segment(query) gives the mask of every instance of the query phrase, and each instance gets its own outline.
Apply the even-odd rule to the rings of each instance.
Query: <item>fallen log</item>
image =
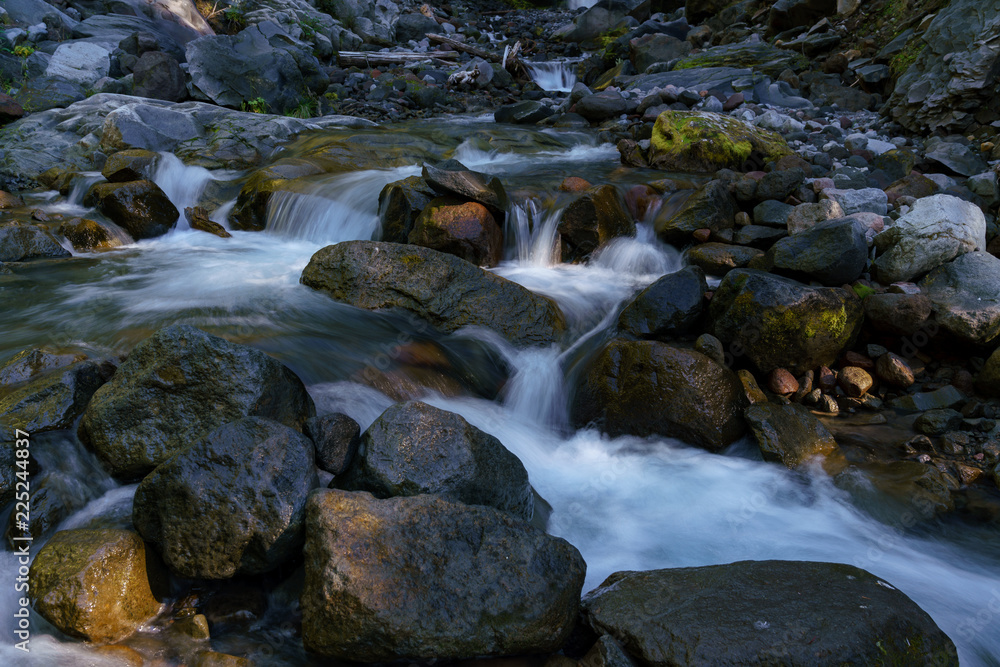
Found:
[[[354,66],[363,68],[387,65],[403,65],[417,61],[430,60],[439,65],[454,65],[452,61],[458,57],[458,53],[450,52],[428,52],[424,53],[414,52],[363,52],[341,51],[337,55],[338,66],[344,68]]]

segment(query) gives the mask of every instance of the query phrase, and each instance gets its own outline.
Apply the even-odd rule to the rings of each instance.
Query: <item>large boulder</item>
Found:
[[[303,540],[304,509],[309,492],[319,486],[313,443],[299,432],[266,418],[248,417],[222,426],[163,463],[142,480],[135,492],[132,521],[143,538],[157,546],[168,568],[186,578],[224,579],[239,574],[258,574],[271,570],[299,553]]]
[[[837,288],[807,286],[794,280],[751,269],[739,269],[728,272],[716,290],[710,304],[708,314],[712,333],[729,346],[735,355],[745,354],[765,374],[776,368],[785,368],[794,373],[801,373],[822,365],[832,365],[842,351],[850,346],[860,332],[864,317],[862,304],[853,291]]]
[[[965,253],[986,249],[986,222],[983,212],[975,205],[950,195],[941,194],[917,200],[909,211],[900,217],[895,224],[875,237],[875,243],[880,253],[873,265],[878,279],[885,284],[900,281],[905,281],[921,275]]]
[[[97,209],[113,222],[123,228],[136,240],[151,238],[166,234],[174,227],[180,213],[160,187],[150,180],[139,180],[122,183],[100,183],[94,186],[88,196],[95,198]]]
[[[589,189],[575,198],[565,207],[558,226],[561,242],[563,262],[581,261],[589,257],[594,251],[614,238],[621,236],[634,236],[636,231],[635,222],[627,210],[624,199],[619,191],[614,185],[606,184]]]
[[[518,345],[549,344],[561,338],[565,328],[563,316],[556,305],[550,300],[454,256],[418,246],[366,241],[350,241],[323,248],[314,255],[302,273],[301,282],[314,289],[324,291],[336,300],[370,310],[393,308],[409,311],[427,320],[435,327],[447,333],[471,325],[489,327]]]
[[[738,119],[722,114],[697,111],[664,111],[655,121],[648,158],[649,165],[653,168],[676,172],[714,172],[722,168],[740,169],[753,157],[768,160],[776,159],[792,153],[781,136],[773,132],[755,127]]]
[[[703,311],[704,295],[708,288],[704,273],[698,266],[692,266],[662,277],[641,291],[623,308],[618,320],[619,331],[641,338],[662,340],[689,333],[698,322]]]
[[[665,63],[685,57],[693,49],[689,42],[667,34],[659,33],[649,33],[630,40],[629,44],[630,54],[630,59],[638,72],[643,72],[656,63]]]
[[[318,7],[347,26],[366,42],[387,46],[393,44],[396,39],[395,27],[400,15],[400,9],[396,2],[389,0],[319,0]]]
[[[574,421],[582,426],[595,421],[606,432],[614,436],[628,434],[643,436],[662,435],[677,437],[712,451],[719,451],[744,434],[742,386],[733,372],[700,352],[653,341],[633,341],[614,339],[602,350],[588,370],[577,391],[573,406]]]
[[[827,286],[838,286],[855,281],[864,270],[868,259],[868,249],[864,226],[852,217],[819,223],[800,233],[778,240],[767,253],[767,258],[778,272],[787,272],[793,275],[803,276]]]
[[[187,43],[186,54],[192,96],[234,108],[240,108],[262,99],[268,113],[285,113],[296,109],[311,94],[322,94],[330,82],[316,57],[300,43],[293,39],[274,22],[260,22],[243,30],[234,36],[212,35],[200,37]]]
[[[160,330],[136,346],[109,382],[98,390],[85,411],[79,427],[80,440],[92,447],[103,464],[116,477],[131,479],[142,477],[171,456],[222,425],[247,416],[266,417],[298,430],[316,411],[300,379],[289,369],[271,357],[251,347],[232,343],[187,325],[175,325]]]
[[[30,594],[35,610],[63,633],[99,644],[116,642],[130,635],[159,612],[160,605],[153,593],[156,586],[155,573],[148,568],[145,546],[141,538],[132,531],[113,529],[99,530],[72,530],[58,532],[44,545],[35,557],[28,574],[31,583]]]
[[[433,494],[468,504],[493,506],[530,522],[533,516],[533,496],[526,471],[520,461],[494,437],[469,424],[462,416],[418,402],[409,402],[389,407],[363,435],[358,453],[349,469],[335,480],[336,487],[347,490],[367,491],[379,498]]]
[[[18,221],[12,221],[0,225],[0,261],[9,262],[17,262],[37,259],[68,257],[72,254],[61,246],[49,232],[39,226]]]
[[[546,534],[496,508],[465,505],[431,495],[377,500],[369,494],[327,490],[314,493],[307,504],[302,634],[306,649],[339,660],[374,662],[548,653],[560,649],[575,624],[586,565],[577,550],[564,540]]]
[[[965,254],[929,273],[920,284],[922,291],[933,303],[936,322],[945,330],[964,342],[980,345],[991,345],[996,343],[1000,334],[1000,260],[988,253],[978,251]]]
[[[416,220],[435,196],[435,192],[421,177],[413,176],[388,184],[380,192],[378,209],[381,233],[379,240],[398,243],[407,243]]]
[[[682,245],[691,242],[693,233],[700,229],[709,229],[712,233],[733,228],[735,216],[738,210],[736,203],[723,181],[713,180],[694,191],[679,209],[665,206],[660,209],[653,221],[654,228],[659,238],[668,243]]]
[[[864,570],[845,564],[789,561],[744,561],[730,564],[634,572],[617,572],[583,598],[583,619],[595,632],[613,635],[639,664],[649,667],[666,667],[676,665],[746,665],[750,664],[831,665],[858,664],[959,665],[955,646],[929,615],[895,587]]]
[[[9,424],[30,433],[70,428],[78,416],[82,413],[94,394],[106,381],[105,375],[110,373],[114,368],[102,368],[98,362],[88,360],[78,362],[67,367],[37,376],[17,385],[0,387],[0,423]]]
[[[80,40],[75,40],[59,44],[48,63],[45,72],[46,76],[58,78],[73,82],[85,87],[93,86],[99,79],[108,76],[110,65],[110,53],[108,49],[101,45]]]
[[[745,418],[765,460],[784,463],[788,468],[794,469],[807,464],[814,459],[819,459],[831,474],[839,471],[834,467],[844,464],[844,458],[836,441],[831,433],[809,410],[798,404],[781,405],[774,403],[759,403],[746,408]]]
[[[408,237],[409,243],[451,254],[479,266],[492,267],[499,263],[502,255],[503,241],[501,230],[490,211],[483,205],[477,202],[466,202],[443,197],[432,200],[416,219]]]
[[[894,120],[912,132],[928,135],[935,133],[948,134],[961,133],[974,122],[987,124],[998,119],[998,100],[995,94],[1000,70],[1000,40],[996,39],[1000,8],[996,3],[985,3],[978,0],[954,0],[935,14],[926,31],[912,39],[907,51],[917,57],[896,82],[894,91],[885,106]]]

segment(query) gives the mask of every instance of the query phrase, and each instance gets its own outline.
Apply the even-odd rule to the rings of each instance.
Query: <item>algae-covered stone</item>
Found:
[[[675,172],[714,172],[722,168],[741,169],[751,157],[758,157],[764,160],[773,160],[793,153],[778,133],[757,128],[740,120],[725,115],[708,112],[686,111],[664,111],[657,119],[654,125],[648,160],[651,167]]]
[[[583,620],[594,632],[614,635],[638,663],[647,667],[683,665],[748,665],[771,664],[804,665],[959,665],[955,646],[929,615],[895,587],[864,570],[845,564],[790,561],[744,561],[731,564],[615,573],[583,599]]]
[[[431,494],[378,500],[367,493],[324,490],[310,496],[306,514],[305,580],[302,598],[302,639],[307,649],[327,657],[360,662],[459,658],[550,653],[563,647],[575,623],[586,566],[578,551],[564,540],[549,535],[493,507],[463,505]]]
[[[792,50],[780,49],[764,42],[720,45],[701,50],[697,53],[683,58],[675,64],[674,69],[679,70],[706,67],[742,67],[751,68],[775,79],[786,69],[800,71],[809,67],[809,59],[803,55]]]
[[[304,509],[308,493],[319,485],[313,443],[294,429],[267,419],[249,417],[223,425],[156,468],[139,485],[134,496],[133,523],[143,537],[157,545],[168,567],[183,577],[216,579],[270,571],[299,552],[303,539]]]
[[[628,434],[646,436],[657,434],[678,437],[713,451],[721,450],[743,435],[744,429],[742,411],[745,405],[741,384],[733,372],[707,356],[698,352],[653,341],[632,341],[615,339],[598,355],[579,388],[573,407],[574,420],[580,425],[596,422],[611,435]]]
[[[823,424],[806,409],[797,404],[781,405],[770,403],[761,403],[749,406],[745,412],[745,417],[765,460],[784,463],[788,468],[795,469],[817,458],[821,460],[828,472],[834,472],[846,462],[833,436]]]
[[[124,229],[136,240],[151,238],[163,235],[170,231],[175,225],[180,213],[160,187],[150,180],[139,180],[123,183],[100,183],[94,186],[88,196],[95,199],[98,210],[116,224]]]
[[[123,246],[134,242],[131,236],[124,230],[110,222],[97,221],[90,219],[75,218],[63,223],[58,229],[58,233],[62,234],[73,245],[74,249],[82,251],[91,250],[105,250]]]
[[[811,287],[793,280],[750,269],[737,269],[728,273],[715,292],[709,307],[709,320],[712,333],[725,343],[735,347],[765,373],[781,366],[796,374],[823,365],[832,365],[841,351],[850,346],[860,332],[864,317],[862,303],[852,291],[839,288]]]
[[[487,327],[519,345],[549,344],[561,338],[565,330],[565,320],[555,303],[514,283],[454,256],[418,246],[368,241],[349,241],[326,247],[316,253],[302,273],[301,282],[314,289],[324,291],[336,300],[370,310],[397,308],[417,314],[442,331],[449,332],[471,325]]]
[[[79,429],[80,440],[92,447],[103,464],[115,476],[129,479],[143,476],[178,451],[194,443],[219,426],[246,416],[266,417],[300,430],[305,421],[315,415],[315,408],[300,379],[289,369],[265,353],[247,346],[235,344],[187,325],[175,325],[160,330],[135,347],[110,381],[96,393],[84,413]]]
[[[94,394],[105,382],[105,373],[100,364],[94,361],[87,360],[79,362],[68,367],[34,378],[22,385],[0,392],[0,422],[8,423],[30,433],[70,428],[75,420],[84,410]],[[110,367],[105,370],[110,373],[114,367]]]
[[[101,171],[101,175],[108,181],[114,183],[134,181],[153,178],[156,165],[159,159],[159,154],[145,149],[126,149],[114,153],[110,155]]]
[[[135,532],[124,530],[72,530],[56,533],[37,554],[29,572],[31,598],[37,612],[64,633],[96,643],[116,642],[130,635],[158,612],[160,605],[154,596],[150,582],[145,545]]]

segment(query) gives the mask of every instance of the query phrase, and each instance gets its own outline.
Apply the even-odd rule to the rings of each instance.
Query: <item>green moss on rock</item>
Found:
[[[740,169],[753,155],[759,155],[765,160],[775,160],[793,153],[782,137],[776,133],[759,129],[732,117],[709,112],[665,111],[659,116],[654,124],[648,161],[651,167],[669,171],[688,172],[713,172],[723,168]]]

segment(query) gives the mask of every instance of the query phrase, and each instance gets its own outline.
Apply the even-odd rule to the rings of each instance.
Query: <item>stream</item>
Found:
[[[514,200],[505,226],[506,254],[496,273],[559,302],[575,339],[567,348],[516,349],[489,332],[474,329],[430,337],[447,350],[485,344],[515,371],[497,400],[430,393],[421,400],[456,413],[497,438],[524,462],[534,487],[553,507],[548,530],[576,545],[587,561],[586,593],[615,571],[705,565],[752,559],[812,560],[851,563],[882,577],[917,602],[957,644],[963,665],[997,665],[1000,654],[1000,534],[984,527],[945,521],[908,528],[877,521],[819,471],[807,474],[762,461],[754,443],[744,439],[719,456],[668,438],[607,437],[594,430],[573,430],[567,413],[573,385],[585,361],[609,338],[620,305],[642,287],[684,265],[680,251],[657,241],[649,224],[640,224],[636,238],[616,240],[586,265],[559,265],[553,254],[560,208],[552,194],[567,175],[627,186],[663,178],[663,173],[622,168],[617,150],[588,133],[511,130],[480,119],[462,119],[425,138],[441,142],[442,155],[501,178]],[[394,399],[354,380],[356,373],[415,334],[407,318],[355,309],[298,284],[301,271],[318,248],[342,241],[378,237],[377,194],[387,183],[420,173],[417,164],[335,174],[318,179],[312,192],[275,196],[268,213],[267,232],[234,232],[231,240],[192,230],[183,222],[170,234],[109,252],[78,255],[71,260],[32,262],[0,287],[0,364],[27,346],[80,347],[97,356],[123,353],[162,326],[182,322],[264,350],[292,368],[307,385],[320,413],[345,412],[366,429]],[[66,432],[37,437],[32,445],[47,474],[60,474],[76,485],[82,508],[61,522],[60,528],[130,525],[132,485],[121,486],[102,472],[94,457]],[[313,664],[285,620],[295,603],[293,582],[275,589],[268,613],[247,631],[213,636],[213,650],[240,650],[267,665]],[[60,635],[34,614],[31,662],[12,648],[11,622],[0,623],[2,664],[119,665]],[[213,181],[240,178],[240,174],[207,172],[165,155],[155,179],[181,210],[198,202],[201,191]],[[65,199],[54,196],[31,202],[46,211],[94,217],[81,203],[82,191]],[[6,583],[0,596],[0,616],[10,619],[17,597]],[[164,631],[153,626],[124,643],[145,646]],[[16,556],[2,552],[0,572],[16,572]],[[502,138],[488,145],[466,139],[472,131]],[[222,223],[231,201],[212,215]]]

